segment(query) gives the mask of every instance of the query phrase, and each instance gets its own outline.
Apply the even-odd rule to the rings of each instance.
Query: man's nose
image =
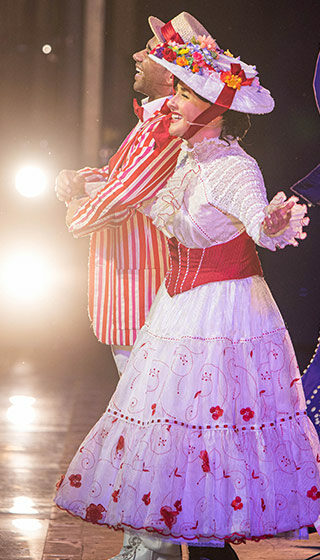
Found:
[[[146,56],[146,49],[141,50],[133,54],[133,58],[135,62],[142,62]]]

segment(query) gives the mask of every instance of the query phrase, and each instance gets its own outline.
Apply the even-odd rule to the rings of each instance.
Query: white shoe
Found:
[[[123,544],[121,549],[118,554],[109,560],[135,560],[136,556],[136,552],[138,548],[142,542],[141,538],[137,535],[124,531],[124,535]]]
[[[137,534],[133,533],[124,532],[124,538],[123,545],[119,553],[109,560],[181,560],[181,547],[168,541],[164,541],[160,538],[143,536],[141,539]]]

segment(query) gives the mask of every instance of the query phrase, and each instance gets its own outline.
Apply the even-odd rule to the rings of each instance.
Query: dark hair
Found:
[[[228,109],[222,116],[222,127],[221,132],[219,138],[229,143],[230,138],[232,140],[237,139],[242,140],[245,136],[249,129],[251,125],[250,116],[246,113],[244,113]]]
[[[230,109],[222,114],[222,127],[221,132],[219,138],[230,144],[230,140],[236,140],[234,139],[242,140],[245,136],[249,129],[251,125],[250,118],[249,114],[236,111]],[[204,102],[212,104],[212,103],[198,94],[199,93],[194,92],[197,97]],[[176,77],[174,77],[174,89],[176,89],[177,85],[180,80]]]

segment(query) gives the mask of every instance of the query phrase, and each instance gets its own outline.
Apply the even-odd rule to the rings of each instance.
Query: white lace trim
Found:
[[[275,236],[269,237],[262,230],[262,223],[267,213],[284,204],[286,198],[283,193],[279,193],[274,197],[269,206],[262,175],[256,161],[239,146],[237,141],[232,141],[230,146],[224,141],[218,138],[211,138],[195,144],[191,149],[186,143],[183,144],[175,172],[165,188],[161,190],[152,206],[150,214],[154,224],[165,232],[175,235],[175,226],[176,216],[179,212],[180,227],[183,212],[192,213],[192,209],[186,207],[185,191],[181,186],[182,181],[189,171],[195,172],[193,189],[204,189],[207,203],[224,213],[238,219],[244,226],[247,232],[257,244],[274,251],[277,247],[282,248],[289,244],[297,246],[297,239],[302,239],[305,235],[302,231],[304,217],[306,213],[306,206],[295,203],[291,211],[291,218],[286,230]],[[204,236],[204,246],[207,246],[208,236]],[[177,235],[179,242],[184,243],[183,239]],[[202,229],[205,224],[201,223]]]

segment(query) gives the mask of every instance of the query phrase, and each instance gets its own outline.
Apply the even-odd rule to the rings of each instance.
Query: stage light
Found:
[[[50,44],[46,44],[42,46],[42,52],[47,55],[48,53],[49,55],[52,51],[52,48]]]
[[[51,281],[52,273],[50,273],[48,264],[45,259],[41,256],[28,251],[24,251],[10,255],[2,263],[2,269],[0,273],[0,277],[2,286],[2,293],[12,300],[16,300],[20,302],[29,303],[44,297],[48,292]]]
[[[34,410],[33,406],[36,401],[34,397],[25,396],[21,395],[12,396],[9,400],[13,405],[8,408],[6,415],[9,422],[14,425],[14,427],[22,430],[27,427],[34,422],[36,415],[35,408]]]
[[[31,166],[28,166],[23,168],[17,173],[15,182],[17,191],[23,196],[30,198],[38,196],[46,189],[47,183],[46,177],[44,172],[39,168]]]

